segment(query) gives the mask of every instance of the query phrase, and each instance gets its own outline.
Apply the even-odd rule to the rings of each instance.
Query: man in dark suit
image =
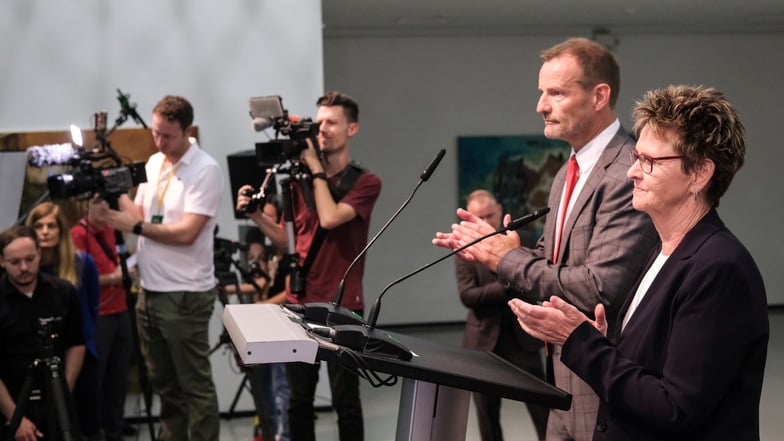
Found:
[[[558,296],[590,315],[598,302],[606,306],[609,325],[614,327],[618,310],[655,242],[655,233],[647,216],[631,208],[632,185],[625,175],[631,164],[629,153],[635,142],[621,126],[615,113],[620,83],[620,69],[613,55],[597,42],[575,37],[543,51],[539,80],[540,96],[536,111],[544,117],[546,137],[567,141],[572,148],[575,183],[568,198],[566,185],[568,166],[564,165],[557,174],[551,187],[549,205],[555,214],[547,217],[542,235],[535,249],[521,248],[516,234],[497,235],[464,251],[461,256],[467,259],[481,262],[489,269],[497,273],[500,281],[516,291],[521,299],[534,303]],[[547,440],[591,441],[593,435],[599,400],[593,390],[560,362],[560,346],[553,346],[551,352],[556,386],[572,394],[572,405],[569,411],[551,410],[548,421]],[[450,234],[437,233],[434,244],[454,249],[492,230],[491,226],[464,210],[457,210],[462,221]]]
[[[516,318],[506,304],[511,297],[492,272],[480,263],[456,259],[456,275],[461,302],[468,308],[463,346],[470,349],[492,352],[507,361],[539,378],[544,380],[544,374],[541,357],[542,341],[533,338],[523,331],[517,323]],[[482,441],[503,441],[500,420],[501,397],[478,393],[474,393],[473,397],[476,408],[479,430]],[[485,190],[476,190],[467,197],[466,209],[472,214],[485,221],[495,229],[500,229],[503,208],[491,193]],[[529,404],[527,406],[536,430],[538,440],[544,440],[546,432],[548,409],[541,406]]]

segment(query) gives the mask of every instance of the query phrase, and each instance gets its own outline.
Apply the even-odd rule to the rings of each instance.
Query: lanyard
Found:
[[[166,182],[162,191],[160,191],[160,182],[161,176],[163,172],[165,164],[165,159],[161,166],[158,177],[158,181],[156,185],[157,209],[157,213],[161,214],[162,207],[164,198],[167,191],[172,177],[179,163],[173,164],[171,168],[168,176]]]

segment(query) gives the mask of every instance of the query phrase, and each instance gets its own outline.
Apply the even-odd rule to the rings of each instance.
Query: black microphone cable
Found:
[[[339,346],[336,350],[338,354],[338,366],[351,372],[366,380],[369,384],[375,388],[386,386],[393,386],[397,384],[399,378],[395,375],[390,375],[383,379],[377,372],[369,367],[364,359],[352,348],[345,346]],[[305,326],[306,333],[318,341],[322,341],[328,339],[333,341],[338,334],[334,329],[327,327],[311,327]],[[348,362],[342,359],[348,358]]]

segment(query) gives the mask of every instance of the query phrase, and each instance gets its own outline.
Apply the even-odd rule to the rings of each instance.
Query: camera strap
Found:
[[[99,245],[109,260],[113,262],[117,262],[117,258],[111,248],[101,236],[97,234],[92,234],[85,220],[81,219],[78,223],[78,225],[83,227],[86,232],[86,240],[91,235],[96,239]],[[84,249],[86,252],[88,249],[86,242]]]
[[[355,161],[351,161],[342,174],[335,185],[328,181],[328,185],[333,199],[336,203],[346,196],[353,187],[361,174],[366,172],[367,168]],[[316,231],[307,255],[301,268],[301,272],[303,279],[307,274],[328,232],[329,231],[319,226]]]

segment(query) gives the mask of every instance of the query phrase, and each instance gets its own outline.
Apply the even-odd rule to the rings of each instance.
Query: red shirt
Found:
[[[306,277],[305,295],[300,297],[287,291],[286,301],[292,303],[333,302],[338,285],[348,266],[367,244],[371,212],[381,190],[381,179],[370,171],[360,174],[352,189],[339,201],[352,206],[357,214],[355,218],[329,231],[325,237]],[[317,209],[309,210],[303,197],[300,184],[292,184],[292,203],[294,208],[296,245],[300,267],[304,263],[319,223]],[[364,309],[362,283],[365,257],[363,256],[348,274],[341,305],[351,310]],[[329,178],[333,185],[341,174]]]
[[[113,274],[119,264],[116,251],[116,240],[114,231],[110,226],[100,229],[86,219],[82,218],[70,231],[75,248],[86,252],[92,256],[96,264],[99,275]],[[101,316],[119,313],[127,309],[126,296],[125,290],[121,284],[101,285],[100,292],[99,315]],[[114,254],[114,260],[108,257],[95,236],[99,234]]]

